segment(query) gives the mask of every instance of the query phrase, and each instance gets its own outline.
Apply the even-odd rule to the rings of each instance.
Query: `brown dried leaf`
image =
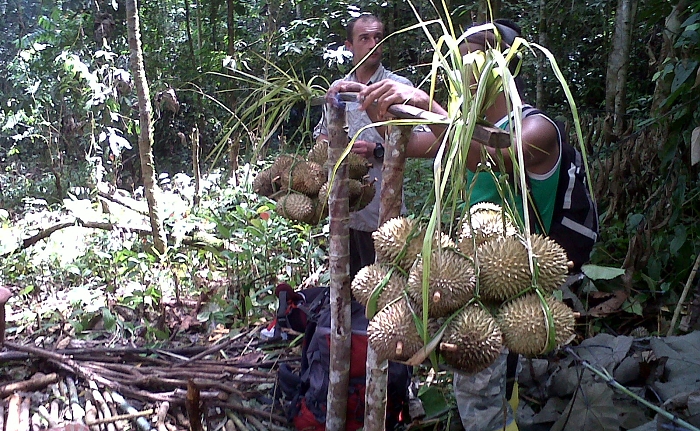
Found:
[[[620,308],[628,297],[630,295],[623,290],[619,290],[614,293],[613,297],[612,297],[600,304],[590,309],[589,315],[593,317],[603,317],[615,313],[620,310]]]

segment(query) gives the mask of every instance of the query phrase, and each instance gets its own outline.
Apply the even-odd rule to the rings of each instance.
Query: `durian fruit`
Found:
[[[472,260],[463,256],[451,249],[434,249],[431,254],[428,284],[429,294],[428,315],[435,318],[448,316],[464,305],[473,297],[476,283],[474,265]],[[424,266],[422,257],[418,257],[410,270],[407,285],[407,291],[410,297],[418,304],[422,304],[422,282]]]
[[[568,257],[564,249],[555,241],[543,235],[535,234],[530,237],[534,256],[536,260],[538,271],[538,286],[543,290],[547,292],[551,292],[558,288],[565,282],[568,275]]]
[[[277,201],[276,208],[276,212],[282,216],[290,220],[298,221],[307,223],[311,222],[315,212],[314,204],[311,198],[305,195],[296,193],[292,193],[281,196]]]
[[[302,193],[308,196],[316,196],[327,178],[322,166],[312,162],[301,161],[293,164],[289,167],[289,170],[283,173],[280,178],[281,184],[283,189],[292,190]]]
[[[531,287],[533,282],[529,264],[527,251],[524,241],[514,236],[491,239],[479,247],[478,252],[480,275],[480,294],[483,299],[497,301],[504,301],[518,294]],[[538,275],[537,284],[543,291],[550,292],[556,289],[566,280],[568,270],[567,263],[568,259],[564,249],[554,241],[541,235],[530,235],[533,253],[538,269]]]
[[[349,179],[349,203],[350,211],[358,211],[366,207],[373,199],[376,191],[374,185],[369,183],[363,183],[362,181],[354,179]]]
[[[462,310],[447,326],[441,342],[440,351],[447,364],[466,373],[476,373],[490,366],[500,355],[503,344],[503,338],[502,333],[495,319],[486,311],[477,305],[470,305]]]
[[[272,195],[275,191],[273,186],[271,174],[272,172],[271,167],[263,170],[258,173],[253,181],[252,188],[254,193],[264,196],[268,197]]]
[[[377,259],[378,262],[383,263],[390,264],[394,262],[406,246],[410,237],[423,237],[419,230],[417,221],[403,217],[396,217],[388,220],[379,227],[372,235],[374,242]],[[403,270],[408,270],[413,263],[417,254],[421,250],[406,250],[405,255],[398,264]]]
[[[460,222],[460,229],[458,233],[458,247],[461,252],[469,256],[473,255],[475,243],[477,247],[491,239],[504,236],[510,236],[516,233],[515,227],[507,213],[504,212],[500,206],[489,202],[483,202],[470,206],[469,215],[465,215]]]
[[[350,152],[347,159],[348,163],[348,174],[349,178],[354,179],[361,180],[368,174],[370,166],[371,166],[367,159],[355,153]]]
[[[309,223],[315,225],[321,223],[324,219],[328,217],[329,213],[329,209],[327,199],[322,200],[318,197],[312,199],[314,207],[314,214]]]
[[[425,233],[419,227],[417,221],[403,217],[395,217],[382,224],[372,235],[378,262],[385,263],[395,263],[405,271],[409,272],[415,260],[422,250]],[[437,240],[433,241],[433,248],[440,248],[454,247],[454,244],[446,234],[436,232],[436,236]],[[396,261],[400,255],[403,257]],[[405,253],[401,252],[405,249]]]
[[[308,161],[314,162],[324,167],[328,159],[328,149],[329,145],[328,141],[324,140],[323,141],[317,142],[310,150],[307,157]]]
[[[404,361],[409,359],[423,347],[424,343],[416,327],[412,312],[413,308],[405,298],[386,306],[370,320],[367,328],[368,340],[380,360]]]
[[[499,237],[486,242],[479,247],[477,251],[479,268],[479,275],[480,297],[485,300],[502,302],[514,296],[531,287],[532,283],[532,274],[529,266],[527,249],[518,237],[508,236],[510,237]]]
[[[349,178],[359,180],[368,174],[370,165],[367,159],[353,152],[349,152],[347,158],[349,173]],[[334,167],[330,165],[328,159],[328,149],[329,145],[328,141],[322,141],[315,144],[308,153],[307,160],[313,162],[317,163],[327,169],[331,169]]]
[[[555,344],[548,347],[548,324],[545,311],[539,297],[536,293],[529,293],[503,305],[497,316],[497,320],[504,335],[504,343],[511,351],[527,356],[533,356],[547,353],[557,347],[569,343],[575,334],[575,317],[573,312],[567,305],[551,296],[545,298],[551,314],[555,333]]]
[[[277,184],[281,184],[281,178],[288,175],[289,169],[294,165],[302,161],[295,156],[287,154],[282,154],[277,157],[273,163],[270,168],[271,172],[270,174],[273,182],[276,182]]]
[[[360,269],[351,282],[351,289],[354,299],[366,307],[373,292],[387,276],[391,267],[375,263],[364,267]],[[377,301],[377,310],[381,310],[387,304],[402,295],[406,284],[406,279],[395,270],[389,277]]]

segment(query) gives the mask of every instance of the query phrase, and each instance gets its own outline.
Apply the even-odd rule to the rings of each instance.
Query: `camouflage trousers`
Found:
[[[507,429],[518,429],[513,423],[515,415],[506,398],[506,381],[507,357],[508,351],[504,348],[499,357],[491,366],[478,373],[469,375],[457,372],[454,375],[454,392],[461,420],[465,431],[493,431]],[[517,374],[522,367],[518,364]]]

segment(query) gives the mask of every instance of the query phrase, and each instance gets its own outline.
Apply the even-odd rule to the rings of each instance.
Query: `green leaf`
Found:
[[[450,407],[441,391],[434,386],[423,386],[420,390],[419,397],[423,405],[426,414],[426,418],[430,419],[438,416],[450,409]]]
[[[674,237],[670,244],[670,253],[675,256],[683,245],[685,244],[687,237],[687,232],[686,227],[682,225],[678,225],[674,231]]]
[[[695,70],[698,65],[698,61],[692,60],[688,61],[681,61],[676,64],[674,78],[671,87],[671,91],[674,92],[682,85],[685,83]]]
[[[642,214],[631,214],[628,216],[627,223],[627,229],[631,231],[635,229],[644,219],[644,215]]]
[[[114,315],[109,309],[105,307],[105,308],[102,309],[102,316],[104,327],[105,329],[109,331],[113,330],[116,326],[116,319]]]
[[[582,265],[582,272],[589,278],[593,280],[608,280],[613,279],[624,274],[625,270],[624,269],[594,265]]]

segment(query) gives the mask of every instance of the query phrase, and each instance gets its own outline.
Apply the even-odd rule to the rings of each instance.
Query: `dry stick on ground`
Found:
[[[94,425],[111,424],[115,422],[125,420],[129,420],[153,415],[155,413],[154,409],[148,409],[141,411],[137,411],[130,413],[119,415],[110,416],[103,419],[98,419],[91,421],[86,420],[86,424],[90,426]]]
[[[102,191],[98,191],[98,196],[102,198],[116,203],[126,208],[134,211],[142,215],[148,215],[147,204],[146,202],[136,200],[129,197],[122,196],[116,195],[111,195]],[[146,205],[146,209],[137,208],[142,205]]]
[[[6,430],[15,430],[19,429],[20,415],[20,407],[22,400],[19,394],[13,394],[10,398],[8,405],[7,411]]]
[[[18,431],[30,431],[30,418],[31,398],[27,397],[22,402],[20,406],[19,422]]]
[[[44,388],[49,385],[58,382],[59,377],[55,372],[47,375],[39,374],[33,376],[28,380],[0,385],[0,399],[4,398],[13,393],[18,391],[29,392]]]
[[[88,398],[85,402],[85,421],[90,427],[91,431],[100,431],[100,427],[96,425],[91,425],[97,418],[98,412],[96,407]]]
[[[167,401],[160,404],[157,411],[157,418],[156,427],[158,431],[168,431],[165,425],[165,421],[170,405]]]
[[[84,221],[79,218],[75,218],[73,221],[60,223],[43,230],[32,236],[23,240],[20,248],[9,253],[16,252],[30,247],[43,239],[47,238],[56,231],[66,228],[74,226],[107,230],[111,230],[118,228],[129,232],[150,235],[150,230],[144,228],[123,226],[104,222],[96,222]]]
[[[696,257],[693,267],[685,285],[678,303],[674,311],[674,314],[668,331],[667,336],[672,336],[683,304],[684,303],[690,288],[700,265],[700,252]]]
[[[137,410],[126,401],[122,395],[116,392],[111,392],[112,399],[119,405],[120,409],[130,414],[134,414],[138,412]],[[134,417],[138,428],[143,431],[150,431],[151,429],[149,422],[145,418],[141,417]]]
[[[40,415],[47,421],[49,429],[58,426],[57,423],[58,425],[57,415],[55,416],[47,409],[45,405],[40,405],[37,410]],[[0,430],[3,429],[1,423],[0,425]]]
[[[83,423],[85,412],[83,408],[80,404],[74,379],[69,376],[66,379],[69,395],[70,405],[70,409],[72,413],[74,421],[78,422]]]

